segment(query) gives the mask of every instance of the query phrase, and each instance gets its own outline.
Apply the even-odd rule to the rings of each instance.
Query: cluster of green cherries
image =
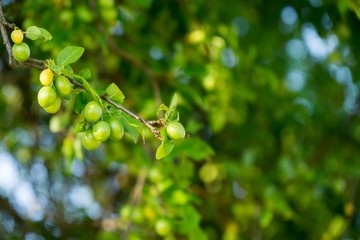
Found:
[[[69,96],[73,89],[73,86],[69,79],[64,76],[60,75],[54,78],[54,74],[50,68],[47,68],[40,73],[40,82],[43,86],[40,89],[38,93],[37,98],[39,105],[47,112],[51,114],[57,113],[60,108],[61,104],[61,98],[65,98]]]
[[[109,138],[115,141],[119,140],[123,137],[124,129],[121,121],[115,118],[111,118],[107,121],[101,120],[103,116],[103,108],[97,101],[90,101],[85,106],[83,110],[83,115],[89,126],[83,134],[82,137],[82,144],[86,150],[94,150],[100,146],[101,142],[105,141]],[[40,81],[43,86],[39,91],[37,96],[39,105],[44,108],[45,111],[52,114],[56,113],[60,108],[61,102],[61,98],[66,98],[72,92],[73,86],[67,77],[61,75],[54,77],[52,70],[48,68],[44,70],[40,73]]]
[[[85,106],[83,110],[83,115],[89,126],[82,136],[82,144],[86,150],[94,150],[100,146],[101,142],[105,141],[109,138],[115,141],[119,140],[123,137],[124,129],[121,121],[115,118],[111,118],[107,121],[102,120],[103,112],[102,106],[97,101],[90,101]],[[54,78],[52,70],[48,68],[44,70],[40,73],[40,81],[43,86],[39,91],[37,97],[39,105],[47,112],[53,114],[59,111],[61,104],[61,98],[66,98],[72,92],[73,86],[67,77],[61,75]]]
[[[114,117],[109,118],[108,121],[102,120],[103,110],[101,106],[98,102],[94,101],[90,101],[84,106],[83,113],[84,117],[87,122],[91,123],[91,127],[87,129],[82,137],[82,144],[86,150],[93,150],[99,147],[101,143],[105,141],[110,138],[111,140],[116,141],[121,140],[124,134],[124,130],[122,122],[118,119]]]
[[[82,144],[85,149],[90,150],[94,150],[99,147],[101,143],[109,139],[116,141],[122,139],[124,132],[123,124],[119,119],[112,117],[107,120],[108,121],[103,120],[103,110],[101,104],[95,101],[90,101],[85,106],[83,110],[83,115],[89,126],[83,134],[82,137]],[[49,67],[41,72],[39,78],[42,85],[38,93],[37,98],[39,104],[47,113],[54,114],[58,112],[61,106],[61,99],[66,98],[70,95],[73,89],[73,85],[68,78],[62,75],[54,76],[54,73]],[[20,62],[26,61],[30,55],[30,49],[28,45],[23,42],[24,34],[20,29],[16,28],[11,32],[11,38],[14,43],[12,50],[13,55],[16,60]],[[177,121],[173,121],[166,124],[166,130],[167,136],[173,140],[183,139],[185,136],[185,130],[182,124]]]

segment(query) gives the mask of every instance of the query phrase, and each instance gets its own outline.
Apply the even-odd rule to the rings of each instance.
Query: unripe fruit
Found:
[[[110,126],[111,130],[110,139],[114,141],[118,141],[118,140],[122,139],[122,138],[124,134],[124,130],[123,125],[120,120],[119,120],[115,118],[110,118],[108,122]]]
[[[182,124],[178,122],[169,122],[166,127],[166,132],[169,137],[174,140],[183,139],[185,136],[185,130]]]
[[[102,109],[99,103],[95,101],[91,101],[87,103],[83,111],[85,119],[89,122],[96,122],[101,118],[102,114]]]
[[[124,206],[123,206],[120,212],[121,219],[122,217],[125,220],[130,220],[132,210],[131,206],[127,205],[126,205]]]
[[[49,106],[44,108],[44,109],[47,113],[54,114],[60,109],[61,103],[61,98],[57,98],[54,103]]]
[[[139,224],[143,222],[144,220],[143,212],[142,212],[141,208],[137,207],[135,208],[134,208],[131,215],[131,219],[134,223]]]
[[[92,129],[88,129],[84,134],[82,137],[82,144],[85,149],[90,150],[94,150],[100,146],[101,142],[96,139],[95,138],[93,134],[93,133]]]
[[[111,129],[109,123],[108,123],[105,121],[98,121],[98,122],[94,124],[93,129],[93,134],[96,139],[100,141],[104,141],[108,139],[110,135]]]
[[[16,44],[18,44],[22,42],[23,40],[23,36],[24,38],[22,31],[19,29],[14,29],[16,30],[12,31],[11,36],[12,41]]]
[[[43,70],[40,74],[40,77],[39,77],[41,84],[45,86],[49,86],[53,81],[54,74],[53,74],[52,70],[48,68],[48,69]]]
[[[114,5],[114,0],[99,0],[98,2],[100,7],[105,8],[112,8]]]
[[[57,76],[54,82],[55,87],[60,96],[64,97],[68,96],[71,92],[73,88],[73,86],[69,80],[69,79],[64,76]]]
[[[37,97],[39,105],[44,108],[49,106],[53,104],[57,99],[57,95],[55,90],[52,87],[48,86],[43,86],[39,91]]]
[[[29,58],[30,54],[30,49],[28,45],[26,43],[22,42],[18,44],[14,44],[12,48],[12,52],[15,59],[20,62],[24,62],[25,61]]]
[[[170,222],[166,219],[160,219],[156,222],[155,227],[155,231],[158,235],[163,236],[164,236],[168,235],[171,231],[171,226]]]

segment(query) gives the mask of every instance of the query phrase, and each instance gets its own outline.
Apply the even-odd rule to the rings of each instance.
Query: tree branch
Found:
[[[9,60],[9,64],[12,65],[13,60],[12,59],[12,51],[11,44],[9,40],[7,32],[5,27],[11,28],[15,28],[13,24],[6,23],[8,22],[5,19],[4,14],[2,8],[2,1],[0,1],[0,29],[3,40],[3,42],[6,47],[8,55]]]
[[[157,139],[161,140],[160,131],[157,129],[150,123],[139,116],[120,105],[110,99],[105,95],[101,95],[100,98],[127,114],[147,127],[148,127]],[[4,43],[6,47],[9,57],[9,64],[12,65],[12,54],[11,45],[6,31],[6,27],[13,29],[15,25],[7,22],[4,16],[2,8],[2,1],[0,0],[0,28]],[[41,70],[45,69],[46,62],[47,61],[33,58],[30,58],[23,63],[23,64],[36,69]],[[152,74],[152,70],[138,61],[130,55],[128,55],[129,60],[135,63],[138,67],[142,68],[150,77]],[[74,86],[84,89],[84,87],[81,83],[70,77],[66,76]]]

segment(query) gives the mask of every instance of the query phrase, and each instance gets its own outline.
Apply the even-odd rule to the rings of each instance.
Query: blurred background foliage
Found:
[[[27,41],[31,49],[31,56],[40,59],[54,58],[61,49],[70,45],[85,46],[85,54],[73,69],[90,68],[93,76],[91,83],[100,91],[114,81],[126,95],[125,106],[147,120],[158,118],[156,112],[161,103],[169,104],[174,91],[178,93],[180,118],[191,138],[178,142],[170,157],[155,161],[155,151],[159,143],[149,132],[144,143],[140,140],[135,145],[129,137],[120,142],[109,142],[96,151],[82,153],[73,143],[73,124],[76,118],[72,100],[67,101],[61,112],[54,116],[47,115],[36,102],[39,72],[24,66],[8,66],[5,48],[1,45],[0,112],[0,239],[101,239],[215,239],[358,239],[360,235],[359,181],[360,173],[359,77],[360,2],[356,0],[235,1],[231,0],[121,0],[43,0],[3,1],[5,17],[24,30],[32,24],[46,29],[54,36],[51,42]],[[172,226],[168,234],[161,234],[159,220],[167,221]]]

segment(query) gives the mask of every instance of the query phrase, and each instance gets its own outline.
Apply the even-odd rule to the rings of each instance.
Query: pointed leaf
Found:
[[[141,134],[144,142],[145,134],[145,130],[142,124],[138,121],[126,114],[122,113],[121,115],[124,120],[123,122],[124,124],[125,131],[129,133],[130,137],[131,136],[135,143],[137,142],[139,134]]]
[[[163,111],[168,111],[169,109],[163,102],[159,107],[157,113],[158,116],[160,112]]]
[[[74,109],[75,113],[80,114],[83,109],[88,101],[88,100],[85,95],[85,92],[81,92],[76,95],[74,105]]]
[[[91,78],[91,72],[89,68],[85,68],[81,70],[80,70],[78,74],[80,76],[87,80],[90,80]]]
[[[61,50],[56,60],[57,64],[66,66],[77,61],[82,55],[84,51],[84,48],[75,46],[68,46]]]
[[[46,29],[42,28],[38,28],[40,29],[42,38],[44,38],[44,42],[47,41],[51,40],[52,38],[52,36]]]
[[[42,35],[41,32],[40,28],[39,28],[35,26],[31,26],[26,29],[26,34],[25,32],[26,37],[32,40],[35,40],[41,38]]]
[[[91,86],[85,79],[82,79],[82,83],[83,85],[85,90],[89,93],[90,93],[93,99],[94,100],[98,102],[102,107],[102,102],[99,95]]]
[[[158,148],[156,152],[156,159],[161,159],[165,157],[170,154],[174,147],[174,143],[170,140],[168,139],[164,139],[160,146]]]
[[[85,130],[85,122],[83,121],[80,122],[79,121],[75,127],[74,132],[77,133],[84,132]]]
[[[171,111],[175,110],[175,109],[177,105],[177,94],[175,93],[171,101],[171,103],[169,109]]]
[[[123,121],[123,124],[125,132],[130,135],[130,136],[134,142],[135,143],[137,143],[138,140],[139,132],[137,128],[129,124],[127,121]]]
[[[120,104],[123,103],[125,97],[121,90],[119,88],[115,83],[111,83],[106,89],[106,93],[107,97],[115,102]]]
[[[36,26],[31,26],[29,27],[28,27],[25,33],[26,37],[32,40],[36,40],[42,38],[46,41],[51,40],[52,38],[51,34],[45,29],[44,28],[40,28]]]

